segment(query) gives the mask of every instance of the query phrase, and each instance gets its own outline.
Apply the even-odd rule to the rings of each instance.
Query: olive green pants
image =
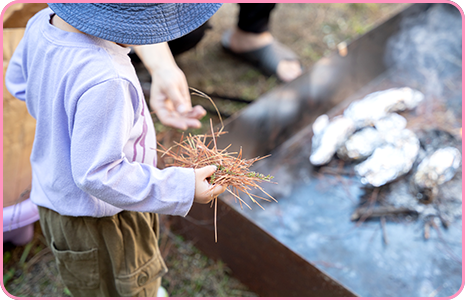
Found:
[[[144,297],[156,295],[161,282],[161,276],[167,272],[166,266],[160,254],[158,243],[159,230],[158,215],[150,213],[144,213],[125,211],[113,216],[100,218],[63,216],[47,208],[39,207],[40,221],[44,236],[56,259],[57,266],[63,282],[73,296],[97,297],[102,296],[140,296]]]

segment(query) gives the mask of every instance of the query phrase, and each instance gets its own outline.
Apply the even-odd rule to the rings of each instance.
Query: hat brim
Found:
[[[155,44],[176,39],[194,30],[204,24],[222,5],[218,3],[48,3],[49,7],[63,20],[75,28],[87,34],[118,43],[132,45]]]

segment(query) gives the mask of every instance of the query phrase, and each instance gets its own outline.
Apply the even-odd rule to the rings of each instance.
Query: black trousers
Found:
[[[238,28],[246,32],[255,33],[260,33],[269,31],[269,21],[272,10],[275,8],[276,4],[272,3],[241,3],[239,13],[237,24]],[[194,47],[203,37],[206,30],[211,29],[211,26],[208,21],[199,28],[184,36],[175,40],[167,42],[174,56],[180,54]]]
[[[272,3],[240,3],[240,10],[238,18],[238,28],[246,32],[257,33],[261,33],[269,30],[269,21],[272,10],[275,8],[276,4]]]

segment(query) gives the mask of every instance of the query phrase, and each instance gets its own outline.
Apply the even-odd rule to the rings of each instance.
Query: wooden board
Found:
[[[3,28],[24,28],[26,25],[29,19],[39,11],[49,6],[45,3],[15,3],[8,7],[5,11],[3,19]]]
[[[31,172],[30,159],[35,130],[35,120],[29,115],[25,103],[13,97],[8,91],[3,80],[3,183],[3,207],[9,206],[21,201],[27,199],[32,177]],[[24,28],[17,28],[13,29],[4,29],[3,34],[3,71],[5,75],[9,60],[24,33]]]

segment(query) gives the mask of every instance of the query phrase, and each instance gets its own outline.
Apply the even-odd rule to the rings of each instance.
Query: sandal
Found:
[[[295,53],[286,46],[275,40],[270,44],[258,49],[250,51],[237,53],[232,51],[230,48],[230,39],[232,32],[230,29],[223,34],[221,43],[224,50],[228,53],[243,60],[244,60],[260,70],[265,75],[270,76],[275,75],[279,79],[277,75],[277,68],[279,63],[284,60],[298,61],[299,59]]]

